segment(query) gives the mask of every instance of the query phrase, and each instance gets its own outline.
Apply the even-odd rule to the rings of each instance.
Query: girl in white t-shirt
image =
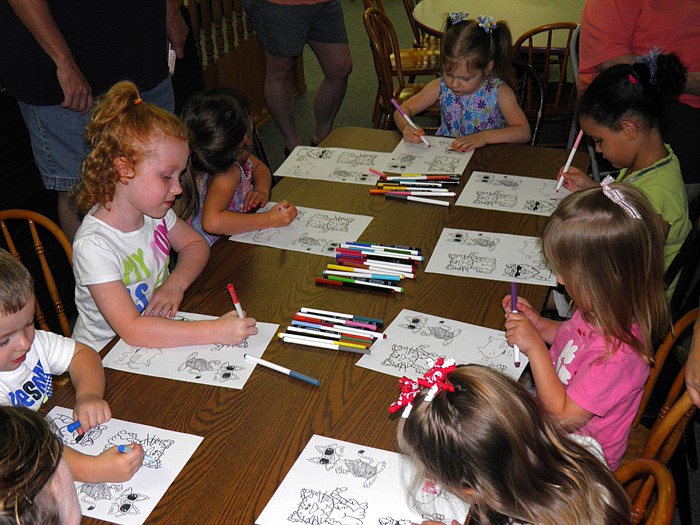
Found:
[[[170,347],[218,342],[234,345],[257,332],[254,318],[240,318],[232,311],[213,321],[177,322],[171,319],[179,308],[184,292],[203,269],[209,257],[208,245],[199,234],[176,216],[171,209],[176,198],[181,192],[179,177],[187,167],[189,154],[187,129],[176,116],[141,100],[136,86],[129,82],[121,82],[112,87],[95,108],[85,135],[92,149],[84,161],[82,179],[77,192],[77,207],[86,214],[72,247],[79,318],[74,331],[75,338],[99,349],[117,333],[129,345],[143,347]],[[179,253],[173,272],[169,271],[170,249]]]

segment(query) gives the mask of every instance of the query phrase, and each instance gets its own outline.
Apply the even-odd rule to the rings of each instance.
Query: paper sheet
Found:
[[[438,357],[454,358],[457,364],[478,364],[491,367],[518,379],[528,362],[527,357],[521,354],[519,369],[514,365],[512,348],[507,344],[504,332],[440,317],[420,312],[404,309],[385,330],[386,339],[378,340],[371,346],[371,354],[365,355],[355,364],[359,366],[397,377],[407,376],[412,379],[424,374]]]
[[[91,428],[77,444],[76,440],[77,432],[68,432],[66,427],[73,422],[72,410],[55,406],[46,416],[48,421],[53,422],[64,444],[88,455],[97,455],[110,447],[135,443],[141,444],[145,452],[143,464],[130,481],[122,483],[75,483],[82,514],[89,517],[123,525],[140,525],[144,522],[202,441],[201,437],[162,429],[112,418],[109,422]]]
[[[392,154],[342,148],[328,148],[297,146],[274,174],[275,176],[322,180],[369,185],[374,185],[379,177],[368,172],[368,168],[382,169],[389,161]]]
[[[286,523],[317,525],[405,525],[429,519],[450,523],[453,518],[463,524],[468,511],[468,505],[454,497],[445,493],[435,484],[424,481],[413,489],[414,468],[406,457],[396,453],[321,436],[315,434],[309,442],[255,523],[259,525],[278,525]]]
[[[551,215],[558,203],[571,193],[563,187],[556,193],[557,181],[510,175],[474,171],[456,202],[456,205],[462,206],[547,216]]]
[[[243,357],[244,352],[260,358],[280,325],[258,322],[257,326],[259,333],[250,337],[238,345],[215,344],[167,348],[142,348],[129,346],[122,339],[117,343],[102,361],[104,367],[150,376],[238,389],[242,389],[254,369],[255,365]],[[183,312],[178,312],[175,317],[182,322],[216,319],[212,316]]]
[[[441,174],[462,174],[473,154],[473,151],[460,153],[449,149],[455,138],[445,137],[425,136],[432,147],[427,147],[422,142],[418,144],[408,143],[402,140],[396,147],[391,154],[385,165],[378,169],[382,171],[402,173]]]
[[[542,256],[540,238],[534,237],[444,228],[425,270],[425,272],[510,282],[514,281],[518,282],[550,286],[556,286],[556,277]]]
[[[270,228],[231,236],[230,240],[245,243],[272,247],[307,253],[335,257],[335,250],[342,242],[356,241],[371,221],[373,217],[302,207],[297,207],[299,213],[290,225],[280,228]],[[276,204],[271,202],[261,209],[258,213],[267,211]]]

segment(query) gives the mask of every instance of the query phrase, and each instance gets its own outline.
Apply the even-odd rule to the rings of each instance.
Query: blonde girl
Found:
[[[529,358],[538,397],[547,410],[559,418],[568,430],[591,436],[601,444],[609,467],[616,470],[625,451],[632,421],[637,410],[653,358],[653,345],[668,329],[670,321],[664,292],[662,262],[663,227],[645,195],[638,189],[630,185],[613,183],[608,177],[600,187],[574,193],[561,202],[545,228],[542,241],[544,255],[572,300],[575,309],[571,320],[559,322],[542,317],[522,298],[518,298],[517,313],[511,313],[510,295],[504,299],[506,337],[510,345],[517,345]]]
[[[429,403],[429,387],[418,392],[408,417],[401,420],[398,429],[399,446],[417,465],[420,479],[430,479],[472,506],[472,512],[481,525],[506,524],[511,518],[517,523],[530,523],[540,525],[559,525],[565,523],[584,525],[617,525],[629,523],[630,510],[627,496],[608,469],[586,448],[572,440],[521,385],[498,371],[478,365],[464,365],[447,374],[433,399]]]
[[[86,215],[76,235],[73,247],[74,272],[76,281],[76,300],[79,316],[74,333],[76,339],[100,350],[116,333],[129,345],[141,347],[169,347],[216,342],[234,344],[257,332],[254,318],[238,318],[234,310],[213,321],[180,322],[169,319],[177,312],[185,291],[202,270],[208,260],[209,250],[203,238],[170,210],[181,190],[179,179],[188,162],[187,130],[176,116],[142,101],[135,85],[129,82],[121,82],[112,87],[95,108],[86,133],[91,149],[83,164],[83,178],[78,190],[77,205]],[[171,248],[179,254],[172,274],[169,269]]]
[[[490,16],[480,16],[475,20],[467,18],[468,13],[452,13],[448,19],[441,45],[441,57],[444,76],[428,83],[419,93],[402,104],[402,108],[410,118],[440,101],[441,123],[436,135],[456,138],[450,147],[457,151],[466,151],[481,147],[487,144],[529,142],[531,135],[529,124],[516,98],[515,73],[511,63],[511,49],[512,41],[509,28],[504,21],[495,22]],[[411,127],[398,111],[394,113],[394,121],[407,142],[420,143],[424,130]]]

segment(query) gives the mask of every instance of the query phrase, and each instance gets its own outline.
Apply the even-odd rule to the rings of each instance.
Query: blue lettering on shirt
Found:
[[[33,370],[33,374],[32,378],[24,383],[21,388],[9,393],[9,396],[13,406],[20,406],[33,407],[38,401],[40,407],[52,394],[52,376],[45,373],[41,361],[39,360]]]
[[[148,290],[148,285],[145,283],[140,283],[134,291],[135,300],[135,305],[140,313],[144,311],[148,304],[148,298],[146,294]]]

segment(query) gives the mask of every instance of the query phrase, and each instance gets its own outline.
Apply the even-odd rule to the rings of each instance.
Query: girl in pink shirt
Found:
[[[617,468],[626,449],[629,434],[653,360],[653,345],[667,330],[670,323],[663,282],[663,230],[660,219],[643,193],[631,185],[614,184],[607,178],[600,187],[576,192],[562,201],[546,226],[542,240],[544,255],[557,273],[557,281],[565,286],[575,308],[574,317],[562,323],[542,317],[523,299],[518,298],[517,313],[511,313],[510,295],[504,299],[506,337],[510,345],[517,345],[529,358],[538,398],[570,431],[594,437],[601,445],[608,465],[613,471]]]

